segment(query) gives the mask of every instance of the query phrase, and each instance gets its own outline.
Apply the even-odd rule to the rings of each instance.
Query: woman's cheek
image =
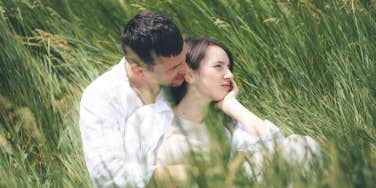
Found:
[[[220,101],[224,99],[224,98],[229,92],[223,89],[219,91],[217,90],[216,94],[215,92],[214,94],[214,101]]]

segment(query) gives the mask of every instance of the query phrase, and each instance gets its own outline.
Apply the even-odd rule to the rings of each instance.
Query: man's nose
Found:
[[[180,68],[179,73],[184,74],[187,72],[188,68],[188,66],[186,62],[184,62]]]

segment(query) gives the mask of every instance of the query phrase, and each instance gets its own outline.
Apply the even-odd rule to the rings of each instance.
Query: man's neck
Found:
[[[151,84],[150,80],[139,76],[133,72],[129,65],[129,62],[125,62],[125,69],[127,73],[130,86],[135,92],[141,100],[145,105],[148,104],[154,103],[156,98],[158,95],[160,91],[160,87],[158,84],[152,83]]]

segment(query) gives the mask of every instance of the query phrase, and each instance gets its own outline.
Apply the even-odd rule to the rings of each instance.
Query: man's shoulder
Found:
[[[124,96],[129,95],[131,89],[129,85],[128,79],[124,68],[123,70],[121,64],[119,63],[101,75],[92,82],[89,85],[84,91],[82,95],[82,99],[89,98],[95,100],[101,100],[101,98],[103,98],[107,100],[109,100],[114,97],[117,97],[117,95],[121,95]]]

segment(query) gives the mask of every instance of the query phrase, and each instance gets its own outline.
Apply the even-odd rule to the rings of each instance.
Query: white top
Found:
[[[207,129],[204,123],[195,123],[180,117],[175,117],[175,118],[162,140],[157,149],[156,165],[161,166],[183,164],[188,164],[187,158],[192,150],[196,154],[201,154],[210,151],[211,144],[210,143],[210,137]],[[227,135],[231,143],[232,151],[241,151],[251,153],[259,152],[263,148],[272,149],[274,141],[285,138],[283,136],[277,127],[269,121],[265,120],[267,128],[267,133],[263,136],[252,136],[247,133],[243,125],[235,121],[235,127],[233,135],[226,129]],[[199,155],[204,157],[205,155]]]
[[[251,135],[246,132],[244,126],[238,122],[235,121],[235,128],[232,136],[226,128],[227,135],[231,143],[231,157],[235,151],[240,152],[244,152],[252,154],[249,160],[255,166],[251,167],[248,163],[243,163],[243,166],[250,177],[262,178],[263,165],[265,157],[271,157],[276,150],[282,154],[283,159],[292,164],[301,164],[303,168],[302,171],[308,171],[310,163],[315,156],[321,156],[319,145],[311,138],[312,137],[293,134],[287,137],[284,137],[278,128],[274,124],[267,120],[264,120],[267,128],[266,134],[262,136]],[[183,164],[189,164],[189,158],[192,153],[197,157],[202,157],[206,159],[205,157],[210,150],[210,139],[208,132],[204,123],[198,124],[188,120],[178,117],[176,117],[171,126],[165,135],[158,147],[156,161],[157,166],[161,166]]]
[[[91,178],[95,187],[112,187],[115,185],[119,187],[126,187],[127,185],[139,187],[145,187],[152,175],[156,164],[156,150],[164,135],[169,135],[173,129],[169,129],[173,119],[173,111],[161,93],[159,95],[155,103],[148,105],[143,105],[142,102],[130,85],[125,69],[125,59],[123,58],[121,62],[92,82],[83,93],[80,108],[80,128],[86,164]],[[268,134],[262,137],[250,136],[240,124],[236,124],[231,140],[233,148],[239,151],[245,151],[252,152],[257,150],[260,141],[270,140],[273,138],[283,137],[276,126],[267,121],[269,129]],[[206,136],[198,136],[196,135],[205,134],[205,130],[201,130],[191,136],[207,146]]]
[[[156,165],[159,166],[174,165],[183,164],[187,164],[186,157],[189,156],[192,150],[195,154],[201,154],[209,152],[211,147],[210,144],[210,138],[205,124],[201,123],[196,123],[179,117],[175,117],[174,120],[168,130],[164,135],[162,140],[157,149]]]

